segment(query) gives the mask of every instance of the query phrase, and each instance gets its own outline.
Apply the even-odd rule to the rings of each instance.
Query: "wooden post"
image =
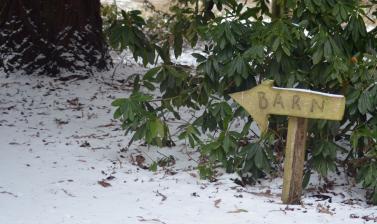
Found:
[[[307,132],[307,127],[308,119],[304,118],[294,117],[289,117],[288,124],[287,142],[285,151],[284,172],[283,189],[282,196],[282,200],[284,204],[298,204],[300,201],[302,191],[303,173],[305,156],[305,152]]]
[[[233,99],[245,108],[245,109],[253,118],[260,128],[262,133],[266,133],[268,129],[268,121],[269,115],[285,115],[289,116],[286,150],[285,149],[284,176],[282,199],[283,203],[288,204],[296,204],[300,202],[302,190],[303,172],[305,156],[305,149],[307,133],[307,127],[308,119],[342,120],[345,109],[345,97],[341,95],[337,95],[300,89],[283,88],[273,87],[273,80],[266,80],[261,84],[249,90],[230,94]]]

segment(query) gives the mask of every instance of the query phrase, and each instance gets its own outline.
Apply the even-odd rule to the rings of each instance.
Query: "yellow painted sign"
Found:
[[[298,117],[317,119],[336,120],[340,120],[343,118],[345,107],[345,97],[341,95],[328,94],[324,93],[301,89],[281,88],[273,87],[273,80],[268,80],[259,85],[246,91],[229,94],[233,99],[246,109],[246,110],[253,118],[259,126],[262,132],[268,131],[268,115],[272,114],[277,115],[284,115]]]

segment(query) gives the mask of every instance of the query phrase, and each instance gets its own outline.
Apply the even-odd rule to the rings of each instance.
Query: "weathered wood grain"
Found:
[[[288,124],[287,142],[285,151],[284,172],[283,186],[282,199],[283,203],[288,204],[298,204],[300,201],[302,190],[303,173],[305,157],[306,140],[307,134],[307,129],[308,119],[304,118],[293,117],[289,117]]]

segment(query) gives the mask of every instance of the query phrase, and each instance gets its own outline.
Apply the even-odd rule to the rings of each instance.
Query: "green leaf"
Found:
[[[347,94],[346,101],[346,105],[349,106],[354,103],[357,102],[360,96],[360,91],[354,90],[353,91],[352,90],[348,96]]]
[[[224,139],[223,144],[223,148],[226,153],[230,152],[229,151],[230,145],[231,145],[231,141],[229,136],[225,136]]]
[[[365,114],[369,111],[367,110],[372,111],[373,109],[373,104],[372,100],[368,91],[365,91],[360,97],[358,101],[358,108],[360,113],[363,114]]]
[[[156,89],[154,85],[150,82],[146,81],[144,81],[143,84],[146,88],[152,91],[154,91]]]
[[[149,170],[153,172],[156,172],[158,167],[158,166],[157,162],[153,162],[149,167]]]
[[[276,38],[273,43],[272,47],[272,51],[276,52],[278,48],[280,45],[280,38]]]
[[[324,58],[325,56],[326,60],[330,60],[333,55],[332,56],[332,51],[331,44],[329,40],[327,40],[324,45]]]
[[[144,76],[143,79],[146,80],[153,80],[153,77],[161,70],[161,66],[160,66],[153,68],[147,71]]]
[[[178,58],[182,53],[183,38],[181,33],[177,33],[175,34],[174,43],[174,50],[175,58]]]
[[[322,59],[323,55],[323,48],[318,48],[314,53],[312,57],[313,63],[315,65],[319,63]]]
[[[308,186],[310,179],[311,174],[310,170],[309,170],[305,172],[303,180],[302,187],[304,189]]]
[[[236,40],[230,28],[230,24],[228,23],[226,23],[225,26],[225,33],[226,37],[231,44],[234,45],[236,44]]]
[[[111,104],[113,106],[114,106],[118,107],[123,105],[128,101],[124,98],[117,98],[119,99],[115,99]]]
[[[256,8],[247,8],[246,11],[243,12],[240,16],[240,20],[248,20],[250,17],[257,18],[258,9]]]
[[[291,54],[290,50],[284,45],[282,45],[282,48],[284,52],[287,56],[290,56]]]
[[[117,119],[121,117],[122,115],[122,110],[119,108],[118,107],[114,113],[113,117],[115,118],[113,119]]]
[[[262,169],[263,169],[264,162],[265,156],[263,151],[259,146],[255,153],[254,161],[257,168]]]
[[[206,61],[207,58],[202,55],[197,53],[193,53],[192,55],[195,59],[196,57],[196,59],[198,63],[202,63],[202,62]]]

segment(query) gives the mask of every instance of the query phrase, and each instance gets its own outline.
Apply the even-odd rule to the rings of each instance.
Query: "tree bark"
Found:
[[[284,2],[281,0],[272,0],[271,7],[271,16],[272,20],[275,20],[281,18],[284,10],[283,11]]]
[[[102,34],[102,22],[100,14],[100,0],[0,0],[0,65],[7,73],[18,72],[45,74],[54,76],[67,71],[73,72],[82,71],[90,74],[94,71],[107,69],[110,63],[110,59],[107,47]]]

